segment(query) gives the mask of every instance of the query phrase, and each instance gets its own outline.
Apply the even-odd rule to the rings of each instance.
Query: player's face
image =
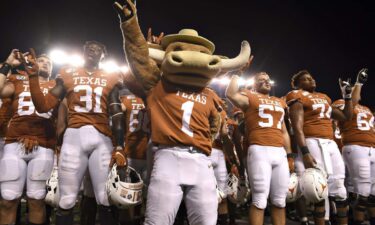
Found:
[[[37,57],[37,61],[36,59],[39,69],[39,75],[46,78],[50,77],[52,72],[52,63],[50,59],[46,57],[43,56],[38,58]]]
[[[269,75],[266,73],[262,72],[256,76],[254,86],[256,91],[263,94],[269,94],[271,90],[271,81]]]
[[[309,74],[305,74],[299,78],[299,88],[310,92],[314,91],[316,87],[316,83],[313,77]]]
[[[84,56],[85,62],[91,63],[93,64],[97,64],[99,63],[101,59],[103,54],[104,54],[102,47],[100,45],[93,43],[89,43],[91,44],[86,45],[84,49]]]

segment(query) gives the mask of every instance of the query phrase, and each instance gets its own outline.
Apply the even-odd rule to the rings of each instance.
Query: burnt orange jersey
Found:
[[[150,123],[147,111],[145,107],[144,103],[142,99],[133,95],[127,95],[125,96],[121,96],[121,101],[126,109],[125,114],[125,126],[126,130],[125,135],[125,150],[129,158],[137,159],[146,160],[146,152],[149,138],[150,134]]]
[[[336,143],[341,153],[343,145],[341,132],[339,127],[337,125],[334,130],[334,140]]]
[[[55,122],[56,116],[56,110],[53,109],[46,113],[38,113],[36,110],[31,98],[28,76],[24,75],[10,75],[8,82],[13,83],[15,90],[12,100],[13,115],[9,122],[5,140],[6,143],[11,143],[15,142],[22,137],[37,140],[40,146],[50,148],[54,148],[56,140]],[[49,81],[40,81],[40,88],[45,96],[55,85],[55,80]]]
[[[339,122],[339,125],[342,136],[342,140],[344,145],[358,145],[362,146],[375,147],[375,138],[374,121],[374,117],[372,113],[368,107],[358,104],[354,107],[352,120],[343,122]],[[338,100],[333,103],[333,106],[338,108],[342,110],[344,108],[345,104],[344,100]]]
[[[107,73],[102,70],[97,70],[93,72],[89,72],[82,68],[69,68],[65,69],[62,69],[56,79],[62,79],[65,87],[68,110],[68,127],[73,128],[78,128],[87,125],[92,125],[100,132],[107,136],[111,137],[111,130],[109,124],[108,105],[108,96],[115,86],[122,83],[122,77],[116,73]]]
[[[160,81],[150,92],[147,98],[148,109],[150,113],[151,123],[151,138],[153,143],[162,145],[175,146],[182,145],[195,147],[201,150],[206,154],[209,155],[211,151],[211,146],[210,118],[216,117],[218,112],[215,106],[213,92],[207,88],[200,91],[194,92],[183,91],[174,86],[163,81]]]
[[[306,91],[300,90],[295,90],[288,93],[286,97],[287,104],[290,105],[296,101],[300,102],[303,106],[304,112],[304,121],[303,130],[305,137],[310,137],[330,139],[333,140],[333,131],[331,117],[332,108],[331,107],[331,99],[326,95],[322,93],[317,92],[311,93]]]
[[[247,139],[250,145],[257,144],[255,145],[270,146],[282,147],[285,145],[283,136],[282,131],[282,126],[285,112],[286,104],[282,99],[272,96],[265,95],[258,93],[247,92],[247,96],[249,100],[249,105],[245,113],[246,133]]]
[[[11,105],[12,101],[11,98],[2,98],[4,99],[0,99],[0,138],[5,137],[6,131],[8,124],[9,121],[12,115],[12,109]]]

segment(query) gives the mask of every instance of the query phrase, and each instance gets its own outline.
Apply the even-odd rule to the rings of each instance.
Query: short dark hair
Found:
[[[97,41],[93,40],[91,41],[86,41],[84,45],[84,48],[86,48],[86,46],[93,44],[95,44],[101,47],[103,52],[104,56],[107,56],[107,50],[105,45]]]
[[[310,74],[309,71],[305,70],[301,70],[299,71],[295,74],[292,76],[291,81],[291,85],[293,89],[298,89],[299,83],[300,78],[305,75],[308,74]]]

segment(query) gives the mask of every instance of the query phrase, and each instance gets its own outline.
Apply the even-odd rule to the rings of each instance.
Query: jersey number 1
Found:
[[[182,123],[182,125],[181,130],[186,134],[191,137],[193,137],[193,132],[190,128],[189,126],[194,104],[194,102],[190,101],[186,101],[188,102],[183,103],[181,107],[181,110],[183,110]]]

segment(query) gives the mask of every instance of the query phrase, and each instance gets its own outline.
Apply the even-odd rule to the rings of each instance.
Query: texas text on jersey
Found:
[[[116,73],[106,73],[101,70],[96,70],[91,73],[82,68],[75,69],[73,68],[69,68],[65,69],[62,69],[56,79],[61,79],[64,81],[64,85],[67,95],[66,94],[68,109],[68,127],[73,128],[78,128],[87,125],[92,125],[99,131],[107,136],[111,136],[111,131],[109,126],[108,105],[108,97],[113,87],[122,82],[121,77]]]
[[[215,106],[214,100],[211,89],[205,88],[199,92],[190,92],[177,90],[171,84],[161,81],[153,88],[147,99],[148,106],[149,110],[152,110],[151,123],[152,124],[151,131],[152,139],[153,143],[161,145],[173,146],[180,145],[193,146],[199,149],[209,156],[211,149],[211,143],[209,118],[217,116],[217,110]]]
[[[304,111],[304,121],[303,130],[306,137],[324,138],[329,139],[333,139],[333,131],[331,119],[331,114],[332,110],[331,105],[331,99],[326,95],[322,93],[316,92],[310,93],[306,91],[300,90],[295,90],[290,92],[286,96],[286,100],[288,105],[294,104],[292,102],[299,101],[303,105]]]
[[[285,145],[283,137],[281,130],[285,112],[284,109],[287,107],[285,101],[279,98],[273,96],[269,96],[258,93],[247,92],[247,95],[249,99],[249,106],[245,113],[246,131],[246,135],[250,145],[257,144],[255,145],[269,146],[282,147]]]

